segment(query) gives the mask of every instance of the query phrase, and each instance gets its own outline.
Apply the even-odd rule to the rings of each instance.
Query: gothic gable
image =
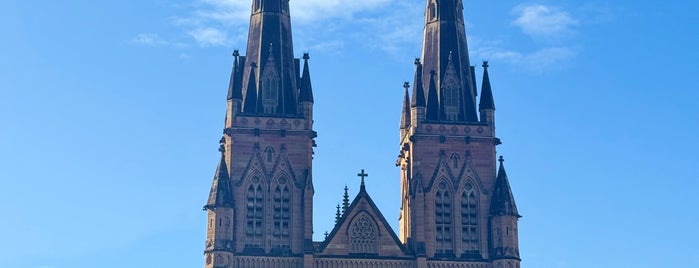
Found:
[[[397,258],[409,256],[407,250],[399,240],[397,236],[393,231],[390,226],[366,191],[362,188],[351,204],[336,224],[334,229],[320,246],[318,256],[352,256],[370,258],[373,256],[384,258],[389,257],[395,257]]]
[[[426,188],[427,193],[431,191],[436,182],[438,182],[441,180],[445,180],[448,184],[452,185],[456,185],[456,179],[449,165],[446,160],[446,156],[442,155],[439,160],[431,178]]]
[[[293,168],[290,161],[289,162],[288,156],[286,150],[282,148],[274,164],[271,169],[270,177],[273,182],[277,180],[282,177],[290,179],[297,188],[302,188],[305,182],[303,179],[305,178],[297,178]]]
[[[268,179],[266,175],[268,174],[267,170],[264,164],[264,161],[258,149],[256,149],[249,160],[248,164],[236,182],[236,186],[242,186],[246,180],[255,176],[264,180],[267,181]]]
[[[473,163],[470,158],[471,157],[466,157],[463,164],[462,163],[462,168],[459,172],[458,178],[457,176],[455,185],[458,185],[459,190],[463,190],[462,189],[468,180],[475,184],[482,194],[489,194],[481,180]]]

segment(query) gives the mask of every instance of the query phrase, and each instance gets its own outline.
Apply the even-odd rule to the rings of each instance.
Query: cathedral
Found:
[[[402,111],[399,119],[400,144],[397,162],[401,188],[398,230],[394,230],[365,189],[363,169],[359,193],[350,201],[348,196],[333,230],[321,241],[313,241],[313,151],[317,134],[313,129],[314,101],[308,54],[295,59],[293,50],[289,0],[252,0],[249,34],[245,55],[235,51],[227,98],[224,134],[220,142],[221,155],[205,209],[207,213],[207,235],[204,253],[205,268],[263,267],[278,268],[520,268],[518,243],[518,212],[501,157],[496,156],[496,147],[501,143],[495,134],[495,104],[486,62],[482,63],[483,73],[480,91],[476,87],[475,67],[470,62],[461,0],[426,0],[422,54],[414,63],[415,72],[413,84],[405,83]]]

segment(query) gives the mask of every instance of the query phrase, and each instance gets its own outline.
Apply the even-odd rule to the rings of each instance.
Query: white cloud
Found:
[[[294,0],[290,5],[295,32],[314,32],[313,36],[308,36],[308,40],[295,40],[299,43],[305,43],[307,49],[313,48],[324,49],[335,49],[343,47],[343,41],[328,37],[333,34],[332,27],[339,29],[345,28],[349,25],[366,24],[364,19],[370,16],[366,14],[390,3],[397,5],[404,5],[405,0]],[[203,47],[227,45],[245,41],[250,16],[251,0],[196,0],[190,5],[193,9],[187,16],[174,19],[175,24],[184,28],[188,35],[194,39],[196,43]],[[387,23],[392,23],[402,27],[405,24],[396,24],[394,19],[388,19],[386,17],[371,25],[358,25],[372,27],[365,32],[378,32],[374,28],[385,28]],[[382,31],[381,37],[397,32],[391,29]],[[392,13],[402,13],[396,9],[390,9]],[[386,14],[387,17],[399,17]]]
[[[512,50],[503,49],[496,46],[489,47],[479,47],[474,54],[484,59],[495,61],[500,61],[505,62],[518,68],[522,68],[528,71],[537,73],[552,69],[554,67],[560,65],[564,65],[578,54],[578,49],[567,47],[547,47],[531,52],[523,52]]]
[[[226,33],[222,31],[215,28],[209,27],[203,27],[201,28],[197,28],[188,32],[188,36],[189,35],[194,38],[197,43],[202,47],[215,46],[219,46],[227,44],[228,40]]]
[[[152,33],[141,33],[139,34],[138,34],[131,40],[133,43],[147,46],[151,46],[155,47],[160,46],[167,45],[170,43],[160,38],[158,34]]]
[[[518,17],[513,22],[513,24],[521,28],[524,33],[534,38],[557,38],[572,31],[572,27],[579,24],[579,21],[571,17],[569,13],[558,8],[539,4],[534,4],[532,5],[520,5],[514,8],[511,12]]]

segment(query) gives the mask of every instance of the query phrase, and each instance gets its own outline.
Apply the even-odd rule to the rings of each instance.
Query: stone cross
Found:
[[[368,177],[368,174],[365,173],[364,169],[362,169],[360,174],[359,172],[357,175],[357,176],[361,177],[361,185],[363,188],[364,184],[364,181],[365,177]]]

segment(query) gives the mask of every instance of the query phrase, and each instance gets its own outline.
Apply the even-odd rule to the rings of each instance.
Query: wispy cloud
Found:
[[[512,11],[517,17],[513,22],[513,24],[521,28],[524,33],[534,38],[557,38],[572,32],[572,27],[578,25],[579,21],[575,19],[567,12],[559,8],[540,4],[532,4],[530,5],[520,5],[515,7]]]
[[[405,7],[412,7],[406,1],[386,0],[307,0],[303,1],[293,1],[290,6],[294,25],[295,43],[303,45],[302,49],[329,50],[344,49],[346,41],[340,39],[335,33],[352,29],[358,33],[353,37],[362,39],[361,43],[373,48],[385,50],[393,50],[410,35],[405,32],[406,22],[405,10],[397,8],[383,9],[389,4]],[[250,16],[251,0],[195,0],[190,6],[194,9],[186,16],[178,17],[174,19],[175,24],[184,28],[187,34],[201,47],[224,46],[233,43],[241,43],[245,41]],[[383,17],[378,20],[375,12],[381,10]],[[380,47],[375,45],[381,43]]]
[[[536,48],[531,51],[524,51],[511,48],[506,48],[501,41],[485,41],[475,38],[471,38],[473,46],[472,56],[476,59],[492,60],[494,62],[503,62],[522,70],[534,73],[541,73],[545,71],[550,70],[555,67],[565,65],[572,61],[578,54],[580,49],[576,47],[564,46],[557,46]]]
[[[167,45],[170,43],[160,38],[158,34],[152,33],[138,33],[130,42],[141,45],[157,47],[160,46]]]
[[[216,28],[210,27],[203,27],[201,28],[197,28],[189,31],[188,34],[190,36],[202,47],[227,45],[228,41],[228,38],[226,33]]]

